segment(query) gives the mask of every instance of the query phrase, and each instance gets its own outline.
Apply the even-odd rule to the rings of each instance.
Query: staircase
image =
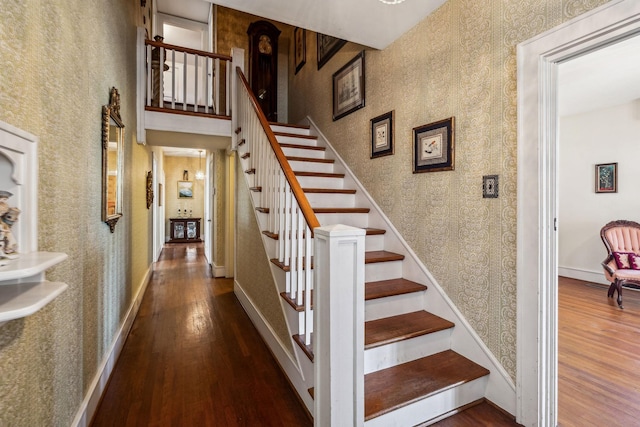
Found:
[[[365,354],[364,358],[365,388],[364,416],[366,426],[400,426],[421,424],[427,425],[484,400],[489,374],[488,370],[452,350],[452,335],[455,329],[454,323],[425,310],[429,297],[427,286],[407,278],[406,254],[394,238],[388,236],[384,225],[372,211],[369,199],[360,195],[345,173],[346,168],[305,127],[271,124],[272,130],[318,220],[321,225],[342,224],[365,229]],[[296,332],[300,330],[298,323],[305,308],[305,299],[298,293],[283,291],[281,295],[288,308],[287,316],[294,340],[303,354],[299,359],[307,378],[313,378],[313,341]],[[274,254],[279,239],[288,239],[269,229],[269,207],[260,206],[262,187],[252,181],[256,171],[248,162],[252,153],[240,144],[238,150],[253,196],[259,222],[265,236],[267,254]],[[288,264],[270,255],[272,264],[280,272],[275,276],[286,282],[291,280]]]

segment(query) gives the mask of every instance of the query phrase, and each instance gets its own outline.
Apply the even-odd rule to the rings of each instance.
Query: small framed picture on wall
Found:
[[[595,193],[617,193],[617,163],[608,163],[606,164],[597,164],[595,167]]]

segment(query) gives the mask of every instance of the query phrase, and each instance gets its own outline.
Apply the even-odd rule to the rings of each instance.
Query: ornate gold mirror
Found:
[[[108,105],[104,105],[102,109],[102,119],[103,176],[102,195],[103,204],[102,211],[102,220],[108,224],[112,233],[118,220],[122,216],[123,178],[123,161],[124,125],[120,116],[120,99],[118,91],[115,87],[112,87],[110,93],[110,100]]]

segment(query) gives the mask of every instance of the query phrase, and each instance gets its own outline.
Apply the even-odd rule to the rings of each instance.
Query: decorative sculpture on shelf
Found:
[[[4,190],[0,190],[0,259],[14,259],[18,257],[17,248],[18,250],[18,244],[13,234],[12,228],[15,222],[16,222],[21,211],[16,207],[10,207],[6,200],[14,194]]]

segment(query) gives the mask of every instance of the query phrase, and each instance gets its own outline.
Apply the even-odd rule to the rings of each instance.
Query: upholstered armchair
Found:
[[[623,308],[621,291],[623,285],[629,284],[640,285],[640,224],[636,222],[624,220],[617,220],[607,224],[601,229],[600,236],[608,252],[607,258],[602,263],[606,278],[611,284],[608,291],[608,297],[613,297],[616,289],[618,293],[617,302],[620,308]]]

